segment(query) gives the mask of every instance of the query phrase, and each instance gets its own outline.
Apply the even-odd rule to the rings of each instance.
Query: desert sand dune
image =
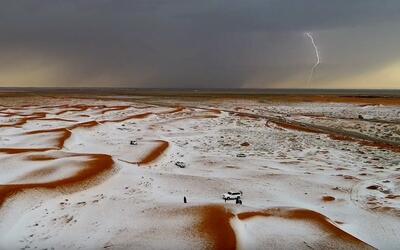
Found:
[[[75,184],[84,181],[93,177],[112,167],[113,163],[110,155],[94,154],[87,154],[93,158],[89,160],[85,167],[73,176],[55,181],[46,183],[32,183],[5,185],[1,185],[0,200],[2,204],[6,198],[25,189],[34,188],[60,188],[70,184]],[[142,119],[152,114],[151,112],[133,115],[120,119],[115,119],[95,121],[79,122],[64,128],[51,129],[45,130],[35,130],[23,133],[28,136],[31,135],[40,135],[40,137],[48,137],[48,134],[56,134],[55,143],[54,147],[34,148],[14,148],[10,147],[4,148],[0,148],[0,152],[8,154],[17,154],[33,152],[46,152],[52,150],[62,150],[66,141],[71,137],[73,129],[80,128],[90,128],[104,123],[111,122],[117,123],[133,119]],[[102,114],[118,110],[124,110],[130,106],[115,106],[110,108],[105,106],[67,105],[56,107],[65,109],[54,114],[59,115],[69,112],[76,112],[85,111],[91,108],[103,108],[100,112]],[[154,141],[158,145],[142,159],[134,164],[143,165],[150,163],[158,158],[168,147],[168,142],[160,140]],[[29,114],[21,114],[17,112],[8,113],[9,116],[24,116],[16,123],[12,124],[0,125],[4,127],[16,127],[24,124],[32,120],[43,119],[49,113],[43,112],[36,112]],[[30,156],[30,160],[35,161],[54,160],[54,158],[47,156]],[[40,169],[34,172],[26,173],[31,176],[40,174],[45,175],[47,169]],[[178,112],[184,109],[179,107],[170,111],[159,112],[161,114],[170,114]],[[57,118],[49,118],[45,121],[58,121],[75,122],[72,120]],[[32,107],[30,105],[22,106],[22,110]],[[44,108],[53,108],[47,106]],[[79,153],[75,156],[81,156]],[[29,138],[23,138],[26,140]],[[34,140],[34,138],[29,139]]]
[[[82,167],[73,175],[68,177],[49,182],[30,183],[14,184],[7,185],[5,184],[0,185],[0,206],[9,197],[27,189],[33,189],[42,188],[49,189],[66,188],[70,187],[74,185],[78,185],[93,178],[98,175],[102,174],[103,172],[112,168],[113,162],[112,158],[107,155],[84,155],[89,157],[88,158],[85,163],[84,161]],[[49,174],[45,169],[41,169],[35,172],[26,173],[25,179],[37,174],[44,175]],[[80,156],[84,156],[77,154],[69,157]],[[60,165],[59,168],[63,168]]]
[[[187,98],[160,98],[156,103],[151,97],[126,100],[97,98],[47,97],[26,99],[16,96],[14,107],[12,98],[0,101],[0,248],[58,248],[62,249],[91,248],[123,249],[135,247],[155,249],[163,248],[176,249],[200,248],[213,249],[257,249],[293,247],[299,249],[395,249],[400,239],[400,167],[396,125],[393,114],[399,109],[397,100],[374,100],[339,98],[290,98],[282,102],[241,99],[215,98],[203,101]],[[243,190],[243,205],[224,203],[220,194],[231,190]],[[377,120],[390,121],[387,126],[381,125]],[[379,130],[386,130],[387,137],[381,137]],[[357,111],[368,118],[360,121]],[[348,129],[352,122],[357,130]],[[184,196],[188,198],[188,204],[183,203]]]
[[[335,245],[336,248],[349,248],[372,249],[374,248],[339,228],[338,224],[333,222],[328,218],[321,214],[311,210],[286,207],[276,207],[263,210],[235,213],[228,207],[214,205],[190,208],[201,214],[201,222],[196,226],[203,237],[209,238],[214,249],[236,249],[240,243],[241,235],[235,235],[238,233],[243,233],[243,228],[239,229],[241,223],[250,220],[254,220],[253,223],[257,223],[257,221],[267,220],[270,218],[279,219],[273,223],[285,223],[292,224],[288,229],[288,237],[293,230],[301,230],[301,226],[296,229],[296,221],[302,221],[315,227],[311,230],[316,230],[324,233],[326,238],[319,243],[319,247],[327,248],[331,248],[329,241],[338,241]],[[258,242],[258,247],[259,248],[268,247],[268,242]],[[280,236],[282,240],[293,241],[289,238],[285,240],[285,236]],[[268,228],[264,231],[274,232],[272,228]],[[257,236],[263,237],[262,233]],[[257,245],[256,241],[253,245]],[[307,229],[303,228],[304,232]]]
[[[168,148],[169,144],[167,141],[157,140],[158,141],[154,141],[159,145],[153,150],[145,157],[138,162],[139,165],[146,164],[153,162],[155,160]]]

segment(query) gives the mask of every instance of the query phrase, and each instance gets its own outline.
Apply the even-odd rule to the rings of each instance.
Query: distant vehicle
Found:
[[[175,165],[181,168],[185,168],[186,166],[187,165],[183,162],[179,162],[179,161],[175,163]]]
[[[222,197],[225,201],[228,200],[236,200],[238,198],[240,199],[243,194],[242,191],[238,191],[240,192],[228,192],[223,194]]]

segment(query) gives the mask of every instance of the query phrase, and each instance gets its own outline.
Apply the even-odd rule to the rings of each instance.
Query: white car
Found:
[[[238,198],[240,199],[243,194],[242,191],[237,191],[239,192],[228,192],[223,194],[222,197],[225,200],[236,200]]]

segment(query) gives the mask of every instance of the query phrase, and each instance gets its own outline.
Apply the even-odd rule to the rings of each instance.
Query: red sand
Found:
[[[42,188],[49,189],[53,189],[71,187],[81,187],[81,184],[92,180],[100,174],[112,169],[114,163],[110,155],[100,154],[80,154],[68,153],[66,157],[55,158],[46,154],[29,156],[25,159],[32,161],[51,161],[56,159],[83,156],[89,157],[80,170],[73,176],[45,183],[30,183],[22,184],[0,185],[0,207],[6,199],[26,189]],[[199,207],[199,212],[201,217],[201,221],[196,227],[200,234],[209,239],[214,249],[236,249],[236,238],[235,233],[230,224],[230,220],[235,216],[230,210],[222,206],[214,205]],[[370,248],[371,246],[344,231],[322,214],[307,209],[289,208],[271,208],[265,210],[240,213],[236,216],[241,220],[245,220],[250,219],[256,216],[269,217],[278,217],[290,220],[301,220],[309,222],[315,225],[332,236],[356,244],[359,246]],[[147,117],[152,114],[169,114],[182,111],[184,107],[177,107],[175,110],[156,113],[150,112],[138,114],[115,120],[91,121],[80,123],[64,128],[45,130],[41,130],[26,132],[26,134],[31,134],[60,133],[57,143],[57,148],[0,148],[0,152],[11,154],[16,154],[30,152],[45,152],[51,150],[61,150],[65,142],[72,134],[71,130],[81,127],[88,128],[98,125],[105,122],[120,122],[132,119],[142,119]],[[45,118],[47,113],[43,112],[38,112],[27,115],[8,112],[0,112],[8,116],[23,116],[14,124],[8,124],[0,125],[0,127],[5,127],[20,126],[31,120],[37,119],[42,120],[59,120],[68,121],[61,118]],[[148,164],[158,159],[165,151],[169,146],[168,141],[156,140],[159,145],[148,153],[138,164]],[[391,147],[374,142],[355,140],[351,138],[328,133],[332,139],[341,140],[350,140],[359,142],[360,144],[385,148],[392,150],[399,150],[399,148]],[[271,121],[282,127],[307,132],[320,133],[322,131],[299,125],[290,124],[282,122]],[[80,105],[68,106],[62,106],[67,109],[56,113],[60,114],[71,111],[76,111],[81,112],[90,108],[106,108],[103,106],[86,106]],[[34,176],[51,174],[54,170],[50,168],[45,168],[28,173],[25,177],[28,178]],[[112,111],[126,109],[129,106],[115,106],[101,111],[103,114]],[[237,116],[255,118],[260,118],[259,116],[245,113],[236,113]],[[213,118],[218,116],[214,115],[191,117],[194,118]],[[324,195],[323,201],[331,201],[336,198]],[[220,113],[219,110],[214,113]]]
[[[57,159],[57,158],[45,155],[31,155],[27,157],[27,160],[34,161],[46,161],[53,160]]]
[[[2,153],[11,154],[17,154],[31,152],[43,152],[52,150],[56,150],[58,148],[0,148],[0,152]]]
[[[237,242],[235,233],[230,223],[230,220],[237,216],[239,220],[248,220],[257,217],[277,217],[290,220],[302,220],[313,224],[334,238],[342,240],[351,244],[358,248],[359,247],[369,249],[373,247],[339,228],[335,223],[325,216],[317,212],[310,210],[298,208],[282,207],[270,208],[265,210],[245,212],[235,215],[230,209],[220,205],[208,205],[194,208],[197,213],[199,213],[200,221],[196,226],[196,230],[199,232],[200,236],[206,238],[212,245],[206,248],[219,249],[236,249]]]
[[[90,181],[95,177],[103,173],[108,170],[111,170],[114,163],[111,156],[102,154],[71,154],[66,157],[89,156],[90,158],[76,174],[72,176],[54,181],[49,182],[45,183],[32,183],[20,184],[0,185],[0,206],[5,202],[7,198],[27,189],[41,188],[50,189],[62,188],[73,187],[79,187],[79,184]],[[45,171],[44,173],[50,174]],[[37,172],[32,174],[38,174]]]
[[[37,134],[56,133],[60,133],[60,137],[57,140],[57,146],[55,146],[59,149],[62,149],[66,140],[72,135],[72,132],[68,129],[64,128],[60,128],[58,129],[42,130],[38,130],[26,132],[26,134]]]
[[[234,214],[229,210],[222,206],[214,205],[207,206],[201,207],[199,211],[201,220],[200,222],[196,227],[200,235],[208,239],[212,245],[212,249],[222,250],[227,249],[236,249],[236,238],[235,233],[230,224],[230,219],[234,217]]]
[[[0,124],[0,128],[3,127],[15,127],[20,126],[26,123],[30,120],[38,119],[47,117],[45,116],[48,114],[44,112],[39,112],[35,113],[32,113],[32,114],[28,116],[24,115],[20,115],[16,113],[10,113],[11,116],[24,116],[23,118],[19,118],[19,119],[20,120],[13,124]]]
[[[161,112],[158,114],[170,114],[180,112],[184,110],[186,108],[184,107],[176,107],[175,109],[170,111]]]
[[[107,109],[101,111],[101,114],[104,114],[109,112],[116,111],[124,110],[130,107],[128,106],[115,106],[111,107]]]
[[[124,118],[112,120],[105,120],[99,121],[99,123],[116,122],[121,122],[133,119],[143,119],[155,113],[150,112],[146,112],[146,113],[132,115]]]
[[[331,221],[325,216],[317,212],[311,210],[296,208],[280,207],[272,208],[261,211],[247,212],[241,213],[237,215],[240,220],[245,220],[250,219],[257,216],[270,217],[278,217],[286,219],[295,220],[303,220],[314,224],[327,233],[336,238],[339,238],[345,241],[353,243],[359,246],[369,248],[373,247],[339,228]]]
[[[328,202],[336,200],[335,199],[335,197],[329,196],[323,196],[322,199],[324,202]]]
[[[138,163],[139,165],[148,164],[154,161],[160,157],[169,146],[169,144],[167,141],[159,140],[154,141],[159,144],[159,145],[150,152],[142,159]]]
[[[7,198],[17,193],[26,189],[39,188],[53,189],[62,187],[63,188],[74,186],[86,182],[103,173],[107,170],[111,170],[114,163],[110,155],[100,154],[80,154],[68,153],[67,158],[79,156],[86,156],[91,157],[75,175],[46,183],[32,183],[20,184],[0,185],[0,207]],[[82,127],[90,128],[99,124],[95,121],[90,121],[88,122],[78,123],[66,128],[61,128],[45,130],[38,130],[25,132],[26,135],[53,133],[58,133],[60,134],[57,140],[57,144],[55,148],[0,148],[0,152],[8,154],[18,154],[30,152],[44,152],[52,150],[61,150],[64,146],[65,141],[72,135],[71,129]],[[10,125],[0,125],[0,127],[18,126],[26,123],[27,121],[35,119],[43,119],[47,113],[43,112],[37,112],[30,115],[20,115],[16,113],[10,113],[10,115],[27,116],[20,119],[17,123]],[[33,171],[25,175],[26,178],[39,175],[43,176],[51,174],[55,169],[50,168]],[[45,155],[40,155],[36,156],[28,156],[26,160],[37,161],[50,161],[56,159],[56,158]],[[75,111],[84,111],[92,106],[73,106],[79,108]],[[55,118],[49,120],[60,120],[62,119]]]
[[[75,120],[74,120],[59,118],[40,118],[36,120],[54,121],[58,121],[73,122],[79,122]]]

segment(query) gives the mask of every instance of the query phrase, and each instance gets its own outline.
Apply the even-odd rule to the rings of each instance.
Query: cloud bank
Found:
[[[400,41],[400,2],[396,0],[309,0],[205,1],[183,0],[80,0],[43,0],[37,1],[7,0],[1,2],[0,15],[0,86],[77,86],[152,87],[187,88],[292,87],[310,87],[324,88],[347,87],[364,88],[392,87],[397,78],[400,83],[400,53],[397,47]],[[303,34],[307,31],[312,32],[320,49],[322,61],[311,86],[306,84],[309,71],[315,60],[312,46]],[[387,67],[391,69],[390,79],[386,79],[383,73]]]

